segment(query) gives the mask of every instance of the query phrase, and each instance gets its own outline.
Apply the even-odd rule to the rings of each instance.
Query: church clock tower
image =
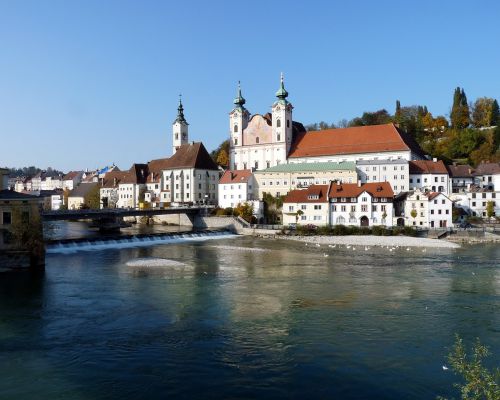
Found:
[[[230,169],[242,169],[244,166],[240,159],[242,154],[241,151],[243,144],[243,130],[247,127],[250,115],[248,111],[244,106],[246,102],[242,95],[241,90],[240,82],[238,82],[238,88],[237,95],[233,102],[234,103],[234,107],[230,114],[229,122],[230,126]]]
[[[188,143],[188,124],[184,116],[183,107],[181,99],[181,96],[179,96],[179,101],[178,112],[177,117],[173,123],[173,127],[172,132],[173,136],[172,144],[173,142],[172,154],[175,154],[178,148],[182,145]]]
[[[284,158],[281,162],[285,161],[291,147],[293,130],[292,123],[292,115],[293,105],[287,101],[288,93],[284,86],[284,80],[283,73],[281,73],[280,87],[276,93],[277,100],[272,106],[272,120],[273,142],[277,144],[283,144],[284,150],[285,151]]]

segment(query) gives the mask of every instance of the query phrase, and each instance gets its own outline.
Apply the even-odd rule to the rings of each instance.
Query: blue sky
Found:
[[[171,152],[171,123],[175,119],[178,96],[182,92],[186,118],[190,124],[190,140],[202,141],[210,151],[228,136],[228,114],[240,79],[250,113],[269,112],[282,70],[294,109],[294,120],[306,123],[350,119],[364,112],[385,108],[392,112],[397,98],[404,105],[423,104],[435,115],[449,113],[454,87],[463,86],[470,101],[481,96],[500,98],[500,54],[498,50],[500,5],[497,1],[257,1],[245,2],[223,1],[77,1],[24,1],[0,0],[0,165],[53,167],[65,170],[98,167],[115,161],[123,170],[133,163],[169,156]]]

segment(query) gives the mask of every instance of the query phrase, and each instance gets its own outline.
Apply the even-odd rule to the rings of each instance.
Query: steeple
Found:
[[[181,97],[179,94],[179,102],[177,118],[174,121],[172,127],[172,132],[173,136],[172,141],[172,154],[175,154],[178,148],[183,145],[188,143],[188,124],[185,118],[184,113]]]
[[[182,95],[180,93],[179,96],[179,101],[178,112],[176,120],[175,119],[174,123],[177,122],[182,123],[188,125],[188,124],[185,118],[184,113],[182,102],[181,97],[182,99]]]
[[[278,102],[281,104],[287,104],[286,96],[287,97],[288,97],[288,93],[285,88],[284,85],[284,77],[282,72],[281,74],[281,78],[280,87],[276,93],[276,97],[278,98]]]
[[[244,108],[244,103],[245,105],[246,101],[243,97],[241,92],[241,88],[240,81],[238,81],[238,87],[237,96],[234,100],[233,103],[235,104],[235,108],[242,109]]]

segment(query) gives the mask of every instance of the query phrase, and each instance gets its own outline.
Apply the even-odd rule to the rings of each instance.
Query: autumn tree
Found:
[[[223,141],[217,148],[210,153],[211,156],[214,161],[215,162],[222,167],[227,168],[229,167],[229,154],[230,146],[229,139],[228,139],[224,141]]]
[[[498,109],[498,104],[495,99],[486,97],[480,97],[474,102],[472,114],[472,122],[475,128],[484,127],[489,127],[497,124],[499,110]]]
[[[463,88],[458,87],[455,89],[452,108],[450,116],[451,120],[452,127],[459,129],[464,129],[470,125],[470,113],[466,95]]]
[[[99,185],[95,185],[88,193],[86,197],[85,206],[90,209],[100,209],[100,189]]]
[[[488,201],[486,207],[486,209],[487,217],[491,219],[494,215],[495,217],[495,202],[493,201]]]

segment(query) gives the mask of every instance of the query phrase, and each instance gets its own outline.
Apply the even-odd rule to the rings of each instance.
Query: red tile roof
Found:
[[[477,167],[475,171],[475,175],[489,175],[500,174],[500,163],[491,163],[482,161]]]
[[[324,130],[298,133],[290,151],[289,157],[293,158],[302,157],[321,156],[392,151],[411,151],[423,157],[423,152],[415,141],[391,123],[382,125],[365,126]]]
[[[81,171],[69,171],[63,178],[63,180],[71,180],[78,176],[83,174],[83,172]]]
[[[212,159],[204,146],[201,142],[191,142],[193,143],[181,145],[177,150],[176,153],[165,162],[164,169],[183,168],[190,168],[210,170],[218,170],[218,166]]]
[[[219,184],[243,183],[247,183],[249,179],[252,175],[252,171],[250,169],[247,169],[243,170],[232,170],[234,171],[227,170],[220,179]]]
[[[473,177],[474,169],[469,165],[448,165],[448,170],[451,177]]]
[[[286,203],[317,203],[328,202],[328,191],[329,185],[312,185],[308,188],[303,190],[293,190],[288,193],[283,202]],[[308,198],[311,196],[319,196],[315,199]]]
[[[440,160],[436,161],[430,160],[417,160],[413,161],[409,161],[409,174],[444,174],[448,175],[448,171],[444,162]]]
[[[366,191],[367,192],[374,197],[381,198],[389,198],[389,199],[394,197],[394,193],[391,186],[388,182],[374,182],[370,183],[365,183],[360,186],[357,184],[340,184],[332,183],[329,194],[329,198],[341,198],[358,197],[362,193]]]

